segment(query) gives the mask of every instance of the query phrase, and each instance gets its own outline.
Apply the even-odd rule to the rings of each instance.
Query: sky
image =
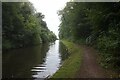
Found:
[[[59,27],[58,27],[60,23],[60,18],[57,13],[59,9],[60,10],[63,9],[68,1],[71,1],[69,0],[29,0],[33,5],[37,11],[38,12],[40,12],[45,15],[45,17],[44,21],[46,21],[47,25],[48,28],[55,33],[58,38],[58,34],[59,32],[58,31]]]

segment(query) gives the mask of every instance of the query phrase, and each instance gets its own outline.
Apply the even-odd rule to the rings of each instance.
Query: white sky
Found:
[[[59,34],[58,29],[58,27],[60,23],[59,16],[57,15],[57,11],[63,9],[66,3],[67,2],[71,0],[29,0],[32,4],[33,2],[33,5],[37,11],[38,12],[40,12],[45,15],[45,17],[44,21],[46,21],[47,25],[47,27],[57,35],[58,38],[58,32]]]

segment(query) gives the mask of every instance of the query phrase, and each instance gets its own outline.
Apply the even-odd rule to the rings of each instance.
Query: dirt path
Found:
[[[97,53],[93,48],[85,46],[81,46],[81,47],[83,50],[83,61],[82,61],[80,69],[77,74],[76,77],[81,78],[109,78],[109,77],[105,69],[104,69],[99,65],[97,60],[98,56],[96,55]]]

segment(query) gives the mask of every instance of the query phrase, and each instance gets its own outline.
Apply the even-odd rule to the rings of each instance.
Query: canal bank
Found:
[[[69,78],[119,78],[119,73],[118,73],[111,69],[106,69],[102,67],[99,63],[100,56],[98,55],[98,51],[93,48],[89,46],[83,45],[74,44],[73,42],[69,42],[69,41],[62,40],[61,42],[66,46],[68,50],[67,50],[69,53],[70,54],[68,58],[65,60],[60,68],[51,78],[64,78],[62,79]]]
[[[60,41],[66,46],[68,50],[70,55],[69,56],[63,63],[61,67],[51,78],[75,78],[76,73],[79,69],[81,65],[82,55],[82,51],[80,47],[80,46],[77,45],[71,42],[69,42],[64,40]]]

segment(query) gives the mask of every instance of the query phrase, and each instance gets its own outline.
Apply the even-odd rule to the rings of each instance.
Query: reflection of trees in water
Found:
[[[59,42],[59,53],[61,54],[61,58],[63,62],[66,58],[68,58],[69,55],[68,50],[65,45],[61,42]]]
[[[8,52],[4,55],[3,56],[3,62],[2,60],[3,64],[3,74],[2,72],[3,78],[8,77],[20,77],[24,78],[27,77],[27,78],[32,76],[32,73],[30,71],[32,67],[36,66],[41,63],[43,63],[45,57],[47,52],[48,52],[49,48],[49,44],[44,44],[40,45],[27,48],[23,48],[14,50]]]

